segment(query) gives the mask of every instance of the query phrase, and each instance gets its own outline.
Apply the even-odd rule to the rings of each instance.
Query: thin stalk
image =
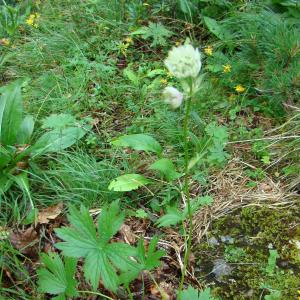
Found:
[[[184,256],[184,262],[179,288],[179,295],[183,288],[184,281],[188,263],[188,259],[190,254],[192,237],[193,225],[193,216],[191,206],[189,187],[189,171],[188,167],[189,161],[188,137],[189,121],[190,117],[192,100],[193,96],[193,86],[191,82],[190,85],[189,97],[186,101],[185,110],[185,114],[183,128],[184,151],[185,166],[184,187],[184,194],[185,194],[188,211],[189,227],[188,236],[186,248]]]

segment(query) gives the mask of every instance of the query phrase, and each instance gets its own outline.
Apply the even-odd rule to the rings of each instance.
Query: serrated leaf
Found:
[[[227,41],[231,38],[231,34],[224,28],[214,19],[207,17],[204,16],[204,21],[210,32],[212,33],[221,40],[223,41]]]
[[[204,197],[199,197],[193,200],[191,200],[191,209],[194,214],[199,208],[200,208],[204,206],[210,206],[213,202],[213,198],[210,196],[202,196]],[[183,215],[184,215],[186,219],[188,215],[188,210],[187,206],[186,206],[183,211]]]
[[[123,192],[121,191],[131,191],[137,189],[142,186],[149,184],[151,181],[144,177],[144,176],[137,174],[127,174],[120,176],[111,181],[108,188],[110,190]]]
[[[46,266],[37,270],[38,278],[39,291],[41,292],[48,293],[54,295],[58,295],[64,299],[64,296],[73,297],[78,295],[76,288],[77,283],[74,278],[76,270],[77,260],[69,257],[65,257],[65,265],[62,261],[58,254],[49,252],[49,255],[45,254],[41,254],[41,260]]]
[[[73,126],[76,124],[76,120],[75,117],[69,114],[52,114],[43,120],[43,123],[42,128],[62,129],[68,126]]]
[[[183,217],[182,212],[175,207],[169,207],[168,209],[167,207],[167,212],[164,216],[160,217],[156,223],[158,226],[159,227],[166,227],[171,225],[175,225],[184,220],[184,215]]]
[[[140,239],[138,243],[137,250],[137,257],[139,261],[142,265],[142,269],[144,270],[148,270],[149,271],[159,266],[161,262],[160,263],[160,258],[165,255],[165,251],[161,250],[156,250],[157,245],[159,240],[157,236],[156,236],[152,238],[147,251],[145,247],[144,240],[143,238]]]
[[[80,212],[75,207],[71,207],[68,219],[73,227],[69,228],[68,227],[60,228],[55,230],[58,237],[64,241],[55,245],[58,249],[62,250],[64,255],[72,257],[80,257],[84,258],[84,270],[85,278],[91,283],[94,290],[96,290],[101,279],[106,288],[115,292],[121,282],[118,274],[128,273],[130,269],[133,273],[138,274],[140,267],[131,257],[136,255],[136,249],[129,245],[122,243],[110,243],[110,240],[120,227],[124,219],[124,214],[119,211],[119,202],[115,201],[108,207],[104,207],[98,219],[98,234],[93,224],[93,220],[86,208],[82,207]]]
[[[150,165],[149,169],[152,170],[157,170],[168,180],[166,181],[171,181],[176,179],[180,177],[182,175],[178,173],[177,173],[174,165],[172,161],[168,159],[164,158],[163,158],[159,160]]]
[[[161,153],[162,149],[159,143],[152,137],[148,135],[142,134],[133,134],[131,135],[124,135],[119,137],[111,142],[114,145],[120,147],[129,147],[135,150],[142,151],[146,151],[158,153]]]
[[[213,297],[212,296],[210,290],[210,288],[206,288],[204,291],[200,291],[196,289],[195,289],[191,286],[189,286],[186,290],[182,291],[180,295],[179,296],[179,300],[217,300]]]

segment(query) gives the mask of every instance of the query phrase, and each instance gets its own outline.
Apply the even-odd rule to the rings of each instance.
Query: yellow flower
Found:
[[[246,90],[245,89],[242,85],[238,84],[239,85],[235,86],[235,89],[238,93],[242,93]]]
[[[131,43],[133,43],[133,39],[131,37],[127,37],[125,40],[126,42],[130,44]]]
[[[204,51],[206,55],[211,56],[213,54],[213,50],[212,46],[206,46],[208,47],[204,48]]]
[[[179,46],[181,44],[180,41],[176,41],[175,44],[177,46]]]
[[[168,84],[168,81],[165,79],[161,79],[160,82],[161,84],[166,85]]]
[[[143,2],[143,6],[149,6],[149,4],[145,2],[144,4]]]
[[[28,26],[33,26],[35,18],[35,16],[36,15],[32,14],[26,19],[26,24],[30,25]]]
[[[223,65],[223,72],[226,73],[230,73],[231,71],[231,67],[232,69],[231,65],[227,64],[225,65]]]
[[[10,44],[10,40],[6,38],[2,38],[4,39],[0,39],[0,45],[9,46]]]
[[[38,13],[33,13],[35,14],[30,14],[28,18],[27,18],[25,22],[26,22],[27,25],[32,26],[36,28],[38,27],[37,22],[40,17],[40,14]]]
[[[168,78],[172,78],[174,76],[169,72],[167,72],[167,76]]]

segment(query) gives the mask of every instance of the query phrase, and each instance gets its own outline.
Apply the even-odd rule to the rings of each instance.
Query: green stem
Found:
[[[186,102],[185,110],[185,114],[183,128],[184,151],[185,165],[184,188],[184,193],[186,200],[188,211],[189,227],[187,243],[185,252],[184,257],[184,262],[179,288],[179,295],[183,288],[184,281],[188,263],[191,247],[192,238],[193,224],[193,216],[191,206],[189,187],[189,172],[188,168],[189,160],[189,151],[188,146],[189,142],[188,137],[189,121],[190,117],[192,100],[193,94],[193,87],[191,82],[190,86],[190,90],[189,97]]]
[[[128,294],[130,300],[134,300],[133,296],[129,287],[129,286],[126,287]]]

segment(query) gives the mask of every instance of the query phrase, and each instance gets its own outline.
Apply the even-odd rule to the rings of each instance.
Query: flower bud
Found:
[[[163,91],[163,96],[164,102],[168,104],[174,109],[178,108],[182,103],[183,99],[183,94],[175,88],[173,87],[166,87]]]

